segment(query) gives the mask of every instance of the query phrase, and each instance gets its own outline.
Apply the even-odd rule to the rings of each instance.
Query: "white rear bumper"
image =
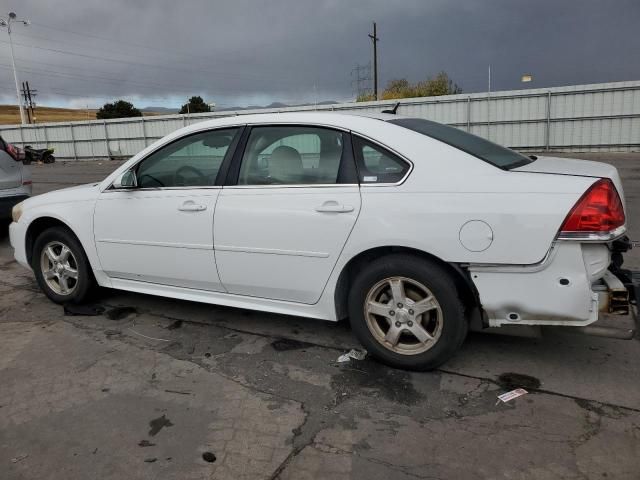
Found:
[[[607,271],[611,258],[610,252],[606,244],[582,244],[575,242],[557,242],[544,260],[538,264],[522,266],[491,266],[471,265],[469,269],[472,279],[478,290],[481,303],[489,319],[489,326],[494,327],[508,324],[515,325],[549,325],[582,326],[588,325],[598,320],[599,310],[599,295],[592,285],[600,281]]]

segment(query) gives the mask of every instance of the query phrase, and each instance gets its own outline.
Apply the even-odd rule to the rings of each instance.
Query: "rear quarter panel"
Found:
[[[376,138],[414,163],[414,169],[403,184],[394,186],[363,185],[361,189],[362,205],[360,216],[345,250],[345,255],[349,258],[362,251],[379,246],[394,245],[419,249],[451,262],[515,264],[531,264],[541,261],[549,249],[566,215],[583,193],[597,179],[593,178],[501,170],[465,152],[398,126],[397,131],[380,133]],[[460,228],[470,220],[481,220],[489,225],[493,233],[491,245],[483,251],[475,252],[466,249],[460,241]]]

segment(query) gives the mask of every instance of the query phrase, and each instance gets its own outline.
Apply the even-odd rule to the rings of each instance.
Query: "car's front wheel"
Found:
[[[38,284],[48,298],[57,303],[80,303],[86,299],[94,282],[90,266],[83,249],[76,237],[64,227],[54,227],[46,230],[38,236],[34,244],[32,259],[32,266]]]
[[[393,254],[368,264],[357,276],[351,288],[349,299],[349,311],[352,328],[358,339],[372,356],[391,366],[416,370],[426,370],[435,368],[450,358],[462,343],[466,335],[468,326],[464,314],[464,309],[455,285],[448,272],[437,264],[421,258],[403,254]]]

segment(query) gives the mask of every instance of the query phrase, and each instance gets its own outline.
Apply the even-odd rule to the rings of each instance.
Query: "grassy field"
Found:
[[[48,107],[37,107],[35,110],[36,123],[55,122],[76,121],[91,120],[96,118],[96,110],[72,109]],[[0,105],[0,125],[20,124],[20,117],[18,107],[14,105]],[[144,116],[157,115],[157,113],[151,112],[144,112]]]

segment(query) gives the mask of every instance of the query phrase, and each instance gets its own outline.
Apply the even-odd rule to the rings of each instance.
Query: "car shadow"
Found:
[[[9,229],[10,221],[0,220],[0,242],[2,242],[9,239]]]
[[[189,357],[188,340],[179,337],[182,325],[199,324],[198,335],[211,335],[210,343],[236,341],[240,337],[260,337],[278,351],[277,361],[285,364],[304,365],[310,371],[340,372],[346,368],[357,371],[359,376],[381,375],[384,379],[400,375],[417,390],[428,392],[436,384],[457,378],[459,382],[482,385],[489,391],[501,392],[523,386],[531,392],[550,393],[573,398],[581,398],[623,406],[636,405],[640,400],[640,393],[635,386],[640,380],[640,373],[636,368],[638,353],[637,342],[573,334],[562,328],[546,329],[541,337],[520,337],[494,333],[472,332],[454,357],[432,372],[406,372],[385,366],[368,357],[362,361],[353,360],[347,364],[337,364],[338,357],[353,348],[362,348],[352,333],[348,321],[332,322],[185,301],[104,289],[97,300],[106,307],[105,321],[99,321],[101,328],[112,329],[120,325],[107,318],[114,308],[134,308],[136,317],[119,320],[124,324],[133,323],[148,335],[165,337],[172,347],[183,342],[185,351],[179,354]],[[231,355],[227,360],[230,364],[272,360],[259,350],[249,350]],[[593,379],[607,379],[615,388],[593,390]],[[261,345],[261,341],[251,340],[250,345]]]

